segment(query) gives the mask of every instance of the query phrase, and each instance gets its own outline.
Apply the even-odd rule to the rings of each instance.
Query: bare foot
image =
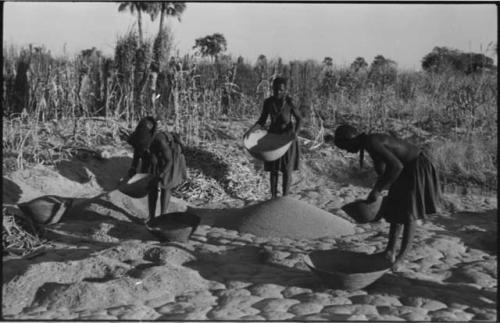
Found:
[[[403,261],[401,260],[395,260],[397,261],[393,262],[391,269],[393,272],[397,272],[401,271],[401,268],[402,270],[404,266],[403,265]]]

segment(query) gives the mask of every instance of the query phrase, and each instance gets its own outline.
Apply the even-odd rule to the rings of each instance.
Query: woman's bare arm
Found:
[[[261,114],[259,118],[255,124],[245,133],[244,137],[246,137],[255,129],[259,126],[262,128],[265,126],[269,113],[266,102],[265,100]]]
[[[132,163],[129,169],[128,174],[130,177],[136,174],[137,170],[138,163],[140,159],[139,154],[134,150],[134,151]]]
[[[160,141],[161,158],[163,158],[166,162],[164,170],[159,175],[160,179],[163,179],[166,174],[166,172],[169,172],[172,167],[173,163],[172,156],[171,148],[164,138],[163,137]]]
[[[269,113],[268,105],[266,102],[268,101],[265,101],[263,107],[261,114],[255,125],[259,125],[262,127],[264,127],[266,123]]]
[[[395,156],[393,152],[386,147],[385,142],[386,139],[384,137],[377,135],[371,135],[367,141],[367,151],[372,155],[378,156],[374,160],[379,160],[384,163],[384,166],[378,166],[380,172],[384,167],[382,174],[378,178],[373,188],[373,191],[378,192],[389,188],[391,184],[395,181],[400,174],[403,169],[403,165],[401,161]]]
[[[288,103],[291,105],[291,112],[294,117],[296,121],[295,129],[294,131],[297,136],[302,124],[302,118],[300,112],[290,99]]]
[[[380,160],[373,160],[374,164],[374,168],[378,176],[380,176],[385,172],[386,166],[384,162]]]

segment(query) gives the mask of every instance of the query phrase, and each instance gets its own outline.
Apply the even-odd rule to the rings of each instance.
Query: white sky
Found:
[[[234,56],[242,55],[252,64],[261,53],[270,59],[280,56],[285,60],[310,58],[322,61],[325,56],[331,56],[337,65],[350,64],[358,55],[363,57],[370,63],[378,53],[396,61],[401,68],[419,69],[422,58],[436,46],[445,46],[465,51],[484,52],[490,42],[497,43],[497,7],[493,4],[357,4],[263,3],[188,3],[180,23],[171,18],[170,26],[174,31],[177,47],[181,54],[191,51],[195,38],[218,32],[224,35],[228,43],[228,52]],[[69,55],[94,46],[111,56],[117,37],[135,26],[136,18],[129,12],[118,13],[118,3],[90,2],[5,2],[4,7],[4,44],[23,46],[29,43],[44,45],[54,53],[61,54],[64,44]],[[143,15],[146,37],[151,37],[157,33],[159,20],[151,22],[149,16]],[[487,56],[497,59],[490,51]]]

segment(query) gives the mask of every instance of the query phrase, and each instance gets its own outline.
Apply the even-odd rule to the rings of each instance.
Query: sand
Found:
[[[330,150],[324,148],[315,160],[309,156],[310,168],[303,168],[296,176],[290,197],[267,201],[267,192],[253,201],[241,201],[230,195],[224,203],[190,202],[173,198],[169,211],[189,210],[201,216],[202,222],[188,243],[159,243],[146,229],[142,223],[147,216],[146,199],[132,199],[114,189],[130,163],[130,154],[113,154],[108,161],[67,164],[59,169],[42,166],[3,176],[9,180],[9,203],[15,203],[50,194],[76,198],[78,203],[57,223],[46,227],[48,245],[25,257],[3,257],[2,311],[4,320],[151,320],[196,321],[217,320],[240,321],[245,320],[342,321],[353,320],[458,321],[497,320],[497,197],[446,195],[446,210],[417,228],[413,248],[400,269],[385,274],[370,287],[354,291],[330,289],[308,271],[303,258],[312,251],[338,249],[369,253],[382,251],[387,241],[388,224],[384,222],[363,224],[352,223],[339,209],[343,204],[365,197],[369,191],[369,183],[360,181],[346,182],[344,178],[316,174]],[[241,160],[248,158],[242,147]],[[343,168],[334,171],[341,175]]]

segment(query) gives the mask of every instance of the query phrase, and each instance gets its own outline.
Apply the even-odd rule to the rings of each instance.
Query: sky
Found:
[[[436,46],[443,46],[464,51],[482,52],[496,60],[496,53],[486,51],[488,44],[497,42],[497,7],[493,4],[392,4],[284,3],[188,3],[180,23],[175,19],[169,19],[169,25],[174,34],[175,44],[180,54],[191,53],[196,38],[203,37],[217,32],[223,34],[228,44],[227,52],[235,57],[242,55],[248,63],[254,63],[261,53],[269,59],[280,57],[286,61],[310,59],[321,61],[328,55],[336,65],[343,66],[348,65],[361,55],[369,64],[377,54],[398,62],[399,68],[419,70],[422,58]],[[4,2],[3,33],[4,45],[25,46],[30,43],[44,46],[56,55],[66,53],[72,55],[81,50],[96,47],[105,54],[112,55],[116,40],[132,28],[136,28],[136,17],[129,12],[117,12],[118,4],[110,2]],[[157,32],[159,20],[152,22],[148,16],[143,16],[145,37],[153,37]]]

